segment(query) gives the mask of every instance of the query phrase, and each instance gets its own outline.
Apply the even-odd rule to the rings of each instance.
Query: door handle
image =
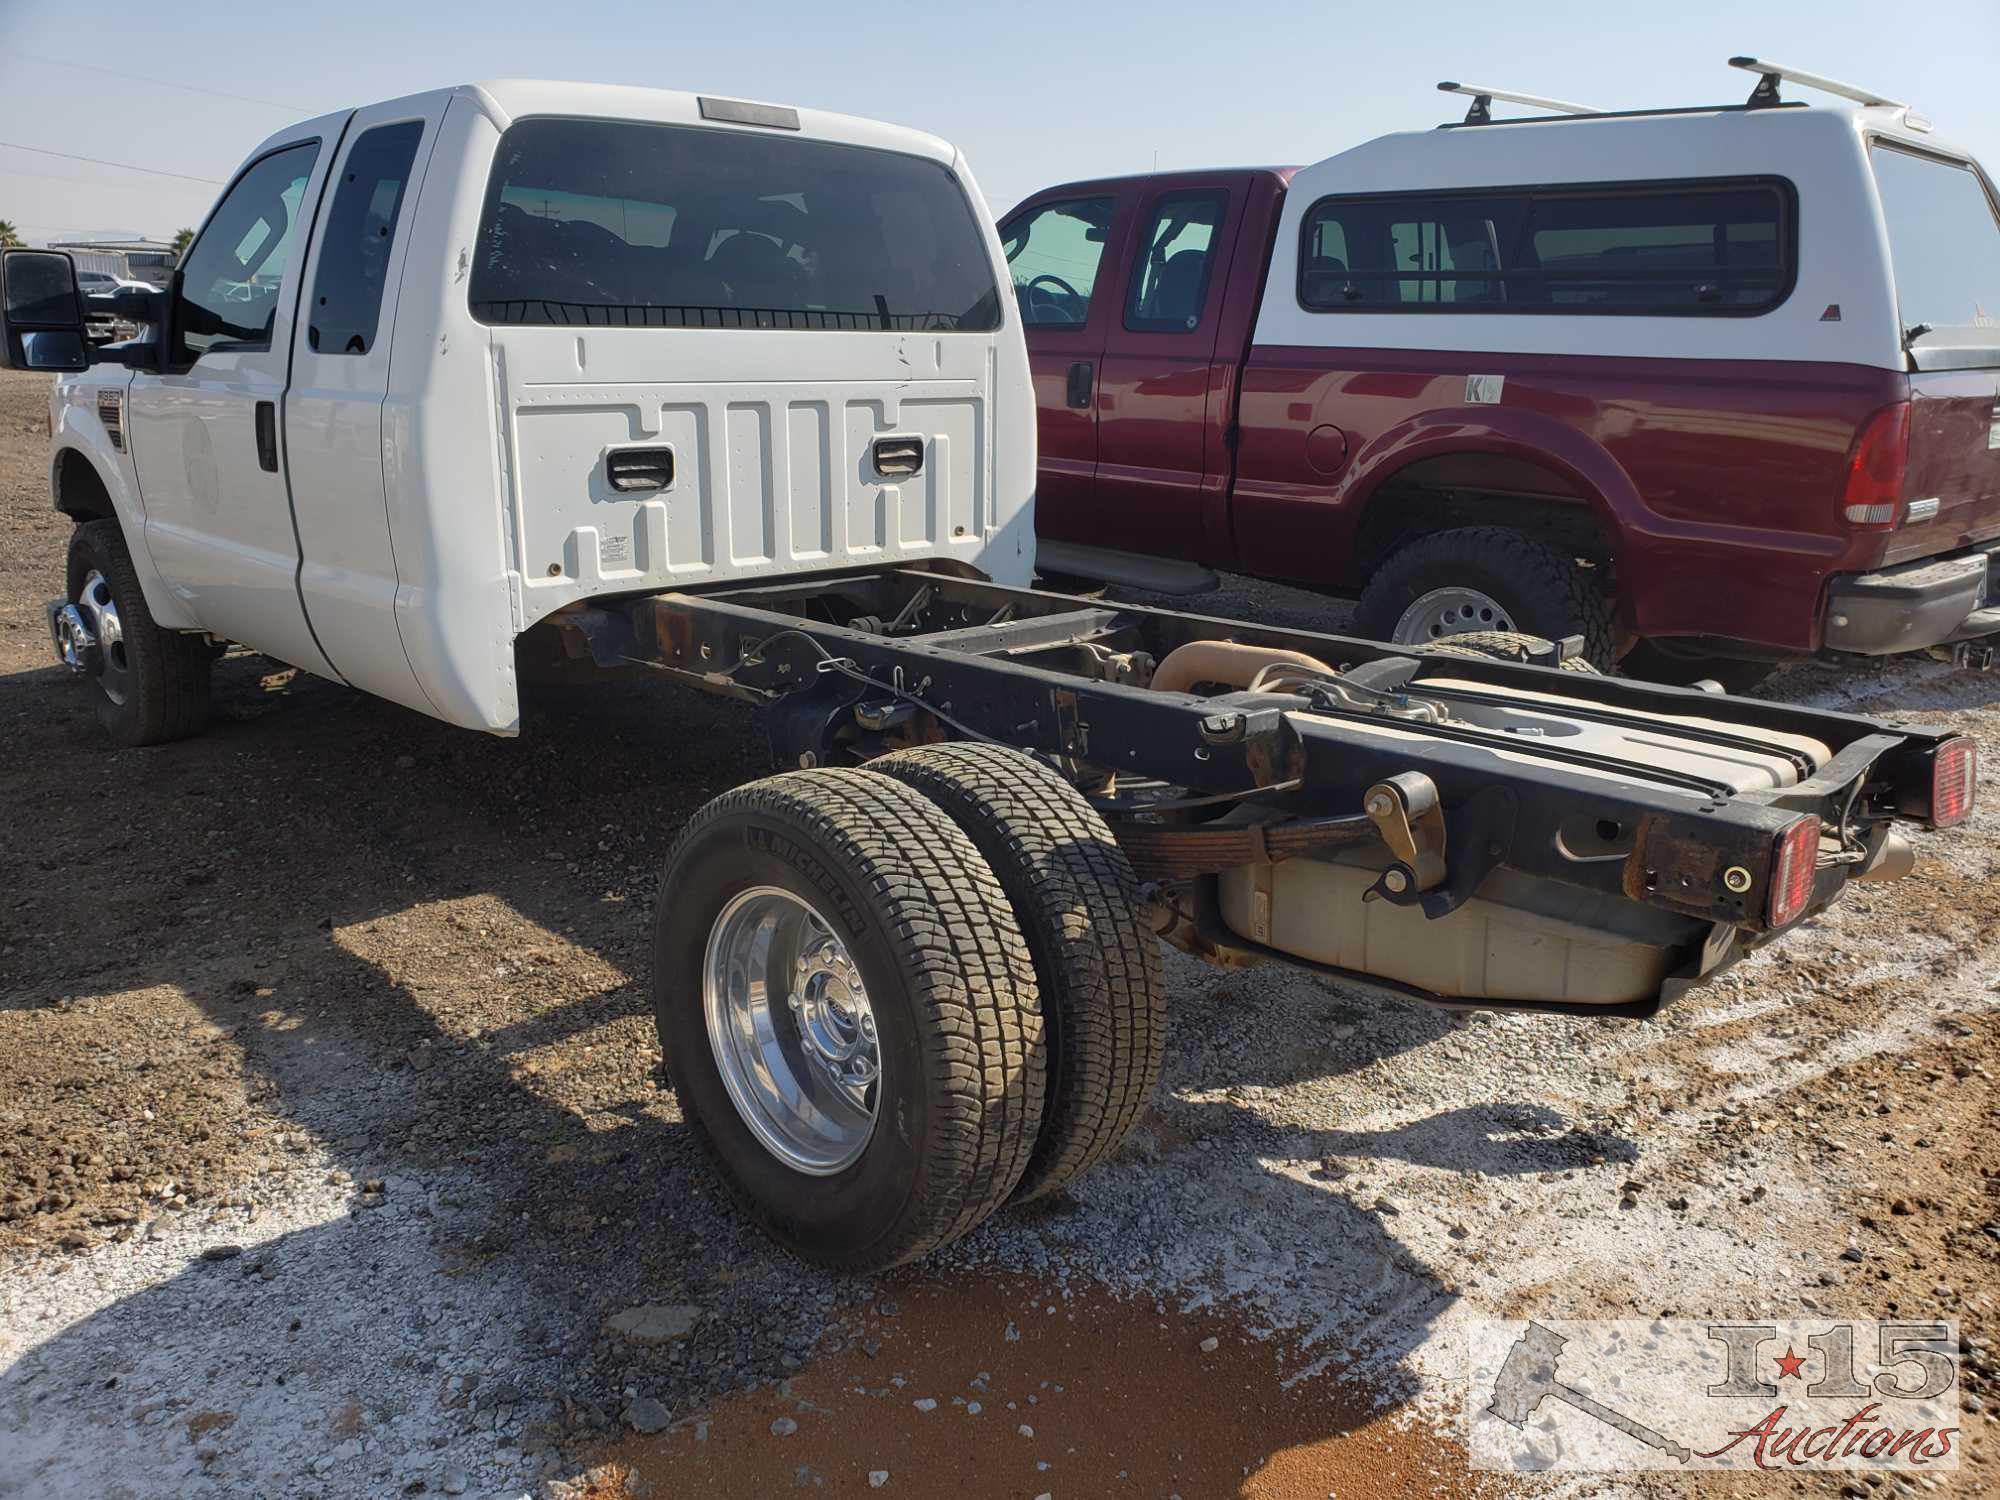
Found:
[[[1091,361],[1075,361],[1068,367],[1066,399],[1067,405],[1073,408],[1088,408],[1092,402],[1094,377],[1094,367]]]
[[[674,477],[674,450],[670,447],[615,449],[605,456],[606,478],[612,489],[621,493],[633,493],[665,490],[672,485]]]
[[[276,473],[279,468],[275,403],[271,401],[258,401],[255,408],[255,438],[259,464],[264,471]]]

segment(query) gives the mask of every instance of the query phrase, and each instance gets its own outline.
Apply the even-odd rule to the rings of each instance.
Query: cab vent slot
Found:
[[[674,476],[674,456],[671,447],[618,449],[608,453],[605,458],[606,476],[612,489],[621,493],[637,493],[664,490],[671,486]]]
[[[875,440],[872,450],[873,462],[876,472],[886,478],[905,478],[921,473],[923,458],[923,440],[915,437],[886,437]]]
[[[123,403],[122,393],[113,391],[101,391],[98,396],[97,407],[98,416],[114,449],[119,452],[126,450],[122,425]]]

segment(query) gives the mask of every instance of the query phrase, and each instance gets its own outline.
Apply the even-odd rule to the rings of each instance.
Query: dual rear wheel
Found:
[[[695,815],[670,855],[656,919],[654,1004],[671,1080],[724,1185],[750,1217],[800,1256],[838,1269],[873,1270],[912,1258],[962,1235],[1005,1202],[1051,1194],[1114,1148],[1143,1111],[1159,1072],[1165,1007],[1156,940],[1139,914],[1137,881],[1103,821],[1074,788],[1029,756],[990,746],[950,745],[898,753],[866,768],[790,772],[725,793]]]

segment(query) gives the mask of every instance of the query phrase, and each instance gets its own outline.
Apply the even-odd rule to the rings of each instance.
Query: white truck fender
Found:
[[[108,498],[111,516],[119,522],[149,610],[158,626],[171,630],[201,629],[201,623],[153,563],[145,538],[143,503],[122,424],[122,410],[130,374],[121,370],[114,382],[86,381],[89,372],[73,381],[58,382],[51,396],[50,490],[53,508],[80,521],[99,517]],[[120,427],[115,440],[104,419],[108,412]]]

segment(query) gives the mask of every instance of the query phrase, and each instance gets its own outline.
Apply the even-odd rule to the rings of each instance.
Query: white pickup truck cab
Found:
[[[167,289],[113,298],[146,335],[95,345],[68,256],[15,249],[0,255],[0,365],[53,372],[51,475],[56,507],[76,522],[52,636],[125,744],[157,743],[201,727],[215,649],[230,641],[456,724],[503,734],[518,728],[517,641],[532,631],[585,671],[636,666],[762,707],[781,774],[727,791],[690,819],[665,867],[655,921],[653,1003],[677,1099],[735,1199],[779,1240],[822,1264],[863,1270],[899,1262],[962,1234],[1003,1203],[1053,1193],[1115,1148],[1150,1102],[1165,1032],[1160,939],[1226,967],[1276,961],[1425,1003],[1639,1017],[1835,900],[1850,880],[1893,878],[1912,861],[1896,821],[1946,828],[1970,817],[1977,774],[1972,741],[1850,716],[1600,677],[1573,658],[1582,641],[1486,635],[1416,649],[1032,590],[1036,401],[1000,246],[961,157],[933,137],[839,116],[669,92],[504,82],[440,91],[307,122],[268,139],[227,187]]]
[[[514,638],[556,609],[600,594],[913,561],[1026,584],[1032,566],[1033,410],[1021,337],[1002,337],[1004,261],[963,157],[933,136],[858,119],[652,90],[538,82],[497,82],[446,89],[321,117],[273,134],[236,173],[183,259],[173,317],[155,366],[131,372],[98,364],[59,380],[51,399],[55,504],[76,518],[116,517],[154,624],[202,631],[460,725],[509,735],[518,729]],[[186,718],[133,701],[127,737]],[[136,678],[124,689],[136,701],[156,688]]]

